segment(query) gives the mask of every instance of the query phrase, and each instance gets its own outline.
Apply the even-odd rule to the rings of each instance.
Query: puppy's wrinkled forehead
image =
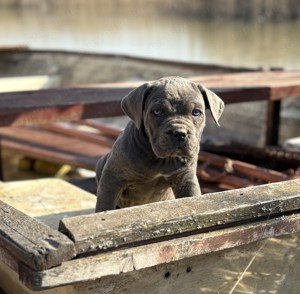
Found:
[[[181,106],[187,110],[188,110],[192,107],[202,109],[209,108],[215,121],[219,126],[218,121],[224,109],[224,102],[214,93],[200,84],[185,79],[180,77],[167,77],[156,81],[145,83],[131,91],[131,92],[122,99],[121,106],[124,111],[133,121],[137,129],[139,129],[143,121],[143,115],[150,110],[150,112],[152,103],[159,103],[162,101],[170,101],[169,105],[172,109],[174,105],[177,112],[180,111]]]
[[[195,84],[185,79],[178,77],[173,77],[169,78],[163,78],[157,81],[153,82],[150,93],[151,98],[155,100],[164,99],[175,102],[184,101],[188,102],[191,101],[199,101],[202,97],[201,93]]]

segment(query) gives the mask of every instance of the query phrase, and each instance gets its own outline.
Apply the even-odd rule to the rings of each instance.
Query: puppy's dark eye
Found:
[[[197,109],[195,109],[192,111],[192,115],[195,116],[200,116],[202,114],[201,110]]]
[[[154,111],[153,109],[153,114],[158,117],[162,115],[164,113],[163,109],[155,109]]]

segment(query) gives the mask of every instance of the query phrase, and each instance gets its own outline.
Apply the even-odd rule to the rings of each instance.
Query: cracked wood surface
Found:
[[[20,262],[24,263],[33,270],[39,271],[48,268],[61,264],[64,260],[68,260],[75,256],[74,245],[67,237],[57,231],[17,210],[0,200],[0,216],[1,220],[0,225],[0,246],[6,250]]]
[[[60,223],[59,230],[69,236],[75,243],[77,255],[89,252],[97,252],[109,249],[115,249],[121,246],[130,246],[169,239],[187,234],[205,232],[228,226],[235,226],[237,222],[254,221],[260,218],[269,218],[281,214],[300,209],[300,180],[288,181],[216,193],[206,194],[204,196],[165,201],[162,206],[160,202],[117,210],[63,219]]]
[[[154,266],[158,266],[155,271],[159,271],[167,265],[176,261],[185,260],[191,264],[200,255],[226,249],[232,248],[268,238],[287,234],[291,234],[300,230],[300,215],[296,214],[288,217],[280,217],[225,229],[183,237],[171,240],[138,246],[132,248],[122,249],[110,252],[106,252],[91,256],[64,262],[61,266],[40,272],[22,271],[21,280],[26,281],[28,287],[35,290],[39,290],[72,284],[81,282],[80,286],[88,291],[83,293],[91,293],[86,289],[94,289],[90,286],[96,283],[100,288],[103,277],[113,277],[113,283],[118,283],[118,280],[122,280],[125,273],[130,273],[138,275],[140,271]],[[149,293],[156,293],[151,291],[151,288],[147,288]],[[153,278],[153,274],[147,278]],[[197,285],[196,280],[192,281]],[[206,268],[209,272],[210,267]],[[213,273],[208,272],[209,276]]]

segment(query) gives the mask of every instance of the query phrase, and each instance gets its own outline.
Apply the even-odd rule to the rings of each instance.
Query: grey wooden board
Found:
[[[125,273],[135,272],[139,277],[138,271],[157,266],[162,266],[177,261],[184,260],[208,253],[230,248],[233,248],[267,238],[294,233],[300,231],[300,214],[287,217],[281,217],[270,220],[253,223],[246,225],[234,227],[207,233],[198,234],[166,241],[113,251],[67,261],[56,267],[40,272],[35,272],[28,270],[21,270],[20,279],[28,285],[31,289],[38,290],[56,287],[83,282],[88,284],[94,280],[106,277],[113,276],[118,280],[118,275],[122,275]]]
[[[36,293],[51,294],[94,294],[98,293],[115,294],[127,293],[134,294],[193,294],[197,293],[214,294],[227,294],[234,289],[233,294],[244,294],[248,293],[263,294],[267,293],[280,294],[299,294],[300,253],[300,233],[296,233],[236,247],[167,263],[135,271],[103,277],[99,279],[51,289],[35,292],[25,287],[18,279],[17,274],[0,263],[0,286],[7,293],[30,294]]]
[[[74,244],[65,236],[57,231],[19,211],[0,200],[0,216],[1,220],[0,227],[0,246],[7,250],[21,262],[25,263],[29,267],[34,270],[41,270],[61,264],[64,260],[68,260],[75,256]]]
[[[114,276],[104,277],[96,281],[74,285],[74,289],[72,294],[94,294],[98,293],[115,294],[127,293],[134,294],[198,294],[202,293],[207,294],[246,294],[250,293],[261,294],[269,293],[278,294],[299,294],[300,250],[300,238],[299,234],[279,237],[213,253],[206,254],[137,271],[130,272]]]
[[[239,221],[252,220],[263,217],[267,218],[277,214],[300,209],[300,180],[282,182],[216,193],[207,194],[200,197],[187,198],[156,203],[135,207],[83,216],[74,217],[63,219],[60,224],[60,231],[67,234],[75,243],[77,254],[99,251],[140,242],[149,242],[158,241],[162,238],[174,238],[174,236],[183,236],[182,234],[202,232],[226,225],[233,224]]]

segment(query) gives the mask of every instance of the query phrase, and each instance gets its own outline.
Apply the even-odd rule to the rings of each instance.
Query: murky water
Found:
[[[46,7],[42,10],[31,7],[24,9],[6,9],[2,7],[0,11],[0,45],[15,44],[26,44],[33,48],[77,50],[106,53],[116,53],[175,60],[242,66],[283,67],[287,69],[300,69],[300,21],[271,23],[233,21],[211,21],[194,18],[176,16],[147,10],[145,6],[135,7],[130,6],[123,7],[111,5],[108,0],[105,5],[81,6],[60,8],[54,7]]]

